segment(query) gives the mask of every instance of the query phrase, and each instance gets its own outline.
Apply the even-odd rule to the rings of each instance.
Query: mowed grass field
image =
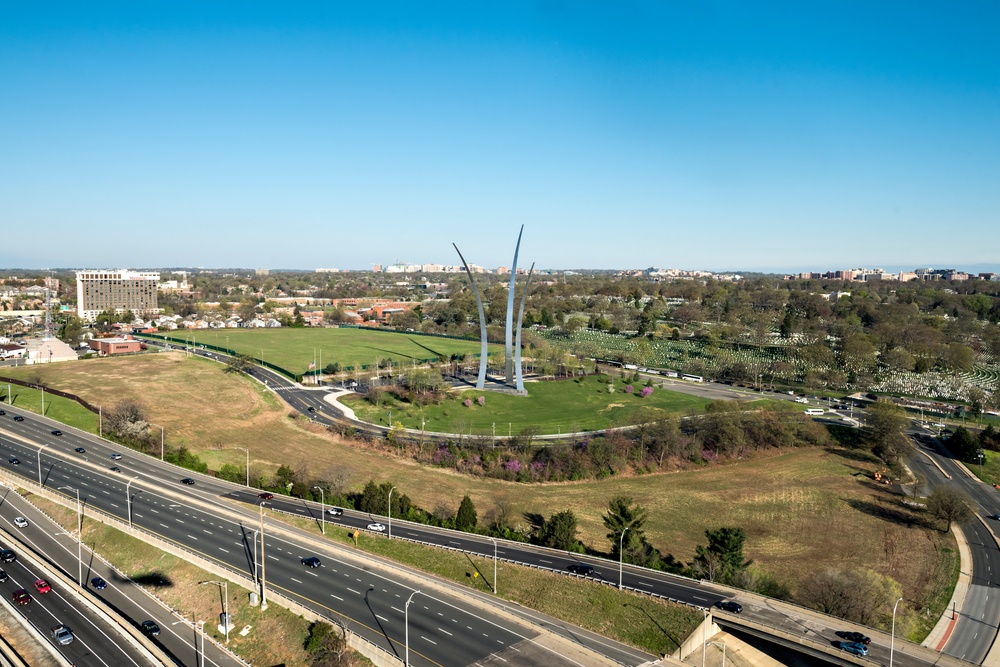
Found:
[[[225,447],[249,447],[252,467],[273,470],[280,464],[305,467],[318,477],[344,476],[350,490],[359,491],[369,479],[392,482],[422,508],[455,512],[463,495],[470,495],[485,525],[500,500],[510,503],[516,520],[527,529],[526,513],[547,516],[568,508],[579,518],[580,537],[589,547],[602,551],[611,550],[601,518],[611,498],[619,494],[629,495],[648,509],[646,533],[651,544],[685,562],[691,561],[696,545],[705,541],[704,530],[727,526],[743,527],[748,536],[746,555],[794,591],[799,582],[823,567],[869,567],[900,580],[907,600],[924,601],[936,597],[947,601],[946,589],[952,585],[954,543],[951,537],[919,526],[919,516],[903,506],[884,486],[874,484],[870,476],[877,464],[844,450],[811,448],[788,450],[737,463],[701,467],[681,472],[542,485],[523,484],[468,477],[449,470],[422,467],[408,459],[338,439],[319,426],[295,417],[275,396],[247,377],[224,374],[219,364],[177,353],[163,353],[124,358],[98,359],[25,369],[40,375],[45,383],[109,406],[117,397],[134,396],[146,404],[152,422],[165,425],[168,445],[184,444],[202,455],[214,469],[226,462],[242,467],[245,453]]]
[[[536,427],[541,434],[587,431],[631,424],[640,413],[650,418],[701,411],[709,401],[703,398],[656,387],[652,394],[644,398],[639,395],[642,386],[636,384],[634,393],[628,394],[623,391],[626,383],[615,381],[616,391],[609,394],[605,376],[590,376],[585,378],[525,383],[528,397],[522,397],[471,389],[461,391],[456,397],[435,405],[417,406],[391,399],[387,407],[376,407],[356,395],[344,401],[363,420],[376,423],[387,420],[387,409],[391,409],[393,423],[399,422],[408,428],[449,433],[474,434],[492,434],[494,426],[498,435],[519,434],[526,426]],[[484,404],[479,406],[478,397],[484,397]],[[467,399],[472,401],[468,408],[463,403]]]
[[[335,362],[344,367],[372,366],[378,361],[388,358],[403,364],[435,358],[447,359],[454,354],[477,354],[481,351],[478,341],[445,338],[396,332],[388,332],[348,328],[281,328],[277,329],[233,329],[165,332],[162,334],[181,340],[192,340],[199,344],[209,344],[233,350],[272,363],[294,373],[306,373],[314,359],[319,367],[322,356],[322,366]],[[489,354],[504,354],[501,347],[491,346]]]

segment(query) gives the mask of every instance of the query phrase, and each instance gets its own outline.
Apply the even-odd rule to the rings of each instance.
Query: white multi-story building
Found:
[[[131,311],[138,316],[159,314],[157,303],[157,287],[160,277],[159,272],[140,272],[123,269],[121,270],[85,270],[76,272],[77,290],[77,309],[79,318],[93,322],[102,311],[109,310],[118,313]]]

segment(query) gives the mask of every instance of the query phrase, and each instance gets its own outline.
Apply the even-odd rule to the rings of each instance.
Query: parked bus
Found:
[[[820,416],[824,414],[826,410],[819,408],[812,408],[805,410],[805,414],[812,416]]]
[[[698,376],[694,375],[685,374],[681,376],[681,380],[682,379],[699,383],[704,382],[704,378],[702,376]]]

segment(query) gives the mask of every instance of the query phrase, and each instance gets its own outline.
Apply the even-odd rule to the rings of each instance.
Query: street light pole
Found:
[[[497,542],[495,538],[487,536],[494,544],[494,565],[493,588],[493,592],[495,596],[497,593]]]
[[[900,597],[895,603],[893,608],[892,621],[891,631],[890,648],[889,667],[892,667],[893,662],[894,650],[894,630],[895,618],[897,607],[899,603],[904,598]]]
[[[78,583],[82,590],[83,587],[82,574],[82,510],[79,492],[79,488],[73,488],[68,486],[59,487],[59,491],[64,489],[76,492],[77,502],[78,526],[77,536],[78,538]]]
[[[128,481],[126,486],[127,508],[127,517],[130,531],[132,528],[132,517],[131,506],[130,485],[138,478],[133,478]]]
[[[392,487],[389,492],[388,497],[388,539],[392,540],[391,539],[391,496],[393,491],[396,490],[396,487]]]
[[[408,654],[408,608],[414,596],[421,591],[413,591],[404,606],[404,626],[405,636],[404,634],[405,652],[404,667],[409,667]]]
[[[325,535],[325,494],[323,489],[318,486],[313,486],[314,489],[320,490],[321,494],[321,529],[323,534]]]
[[[618,587],[620,591],[622,589],[623,573],[623,540],[626,533],[630,526],[626,526],[623,530],[620,539],[620,545],[619,554],[620,558],[619,569],[619,583]]]
[[[266,569],[265,546],[264,517],[263,510],[265,502],[260,502],[260,519],[261,557],[260,568],[261,576],[260,580],[261,602],[260,607],[262,611],[267,609],[266,592]]]
[[[223,588],[224,601],[223,610],[225,621],[225,640],[228,645],[230,627],[231,623],[228,608],[228,582],[224,581],[200,581],[199,585],[217,585]]]

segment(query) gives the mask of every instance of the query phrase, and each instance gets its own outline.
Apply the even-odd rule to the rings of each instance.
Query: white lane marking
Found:
[[[430,643],[434,645],[437,645],[437,642],[434,641],[427,638],[423,636],[421,636],[421,638]]]

